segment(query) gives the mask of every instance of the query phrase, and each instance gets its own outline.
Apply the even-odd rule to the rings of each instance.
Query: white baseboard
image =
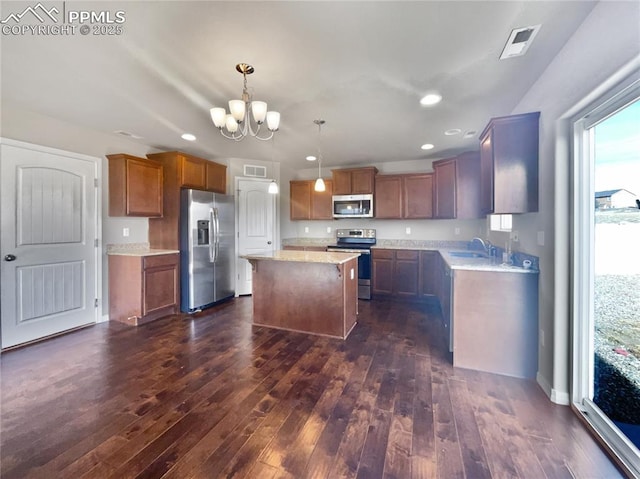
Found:
[[[536,380],[539,385],[552,402],[562,405],[570,405],[570,400],[569,393],[556,390],[552,388],[550,384],[544,376],[539,372],[538,372],[536,376]]]

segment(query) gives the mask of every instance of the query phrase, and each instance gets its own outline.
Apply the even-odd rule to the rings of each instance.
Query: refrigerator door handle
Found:
[[[215,240],[214,246],[215,244],[215,254],[214,261],[218,259],[219,254],[220,240],[220,230],[219,215],[218,208],[214,208],[213,211],[214,211],[215,227],[215,235],[214,242]]]
[[[217,234],[215,223],[214,212],[213,208],[210,208],[209,213],[209,260],[212,264],[216,259],[215,244],[215,238]]]

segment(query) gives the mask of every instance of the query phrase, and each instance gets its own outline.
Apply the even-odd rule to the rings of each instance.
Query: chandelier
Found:
[[[214,124],[225,138],[240,141],[249,135],[261,140],[270,140],[279,127],[280,119],[280,113],[275,111],[267,111],[267,103],[262,101],[253,101],[247,87],[247,76],[255,71],[253,67],[245,63],[236,64],[236,70],[243,74],[244,82],[242,98],[228,101],[230,114],[224,108],[216,107],[210,109],[211,118]],[[266,119],[266,128],[271,132],[266,136],[259,136],[260,130]],[[251,123],[251,116],[256,125],[254,129]]]

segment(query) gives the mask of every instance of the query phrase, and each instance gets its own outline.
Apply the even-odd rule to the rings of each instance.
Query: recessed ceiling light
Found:
[[[196,139],[195,135],[189,133],[185,133],[181,135],[181,138],[188,141],[195,141]]]
[[[429,150],[434,148],[434,145],[432,144],[426,143],[428,144],[423,144],[421,147],[422,150]]]
[[[464,138],[470,138],[474,137],[477,133],[478,132],[474,130],[470,130],[466,132],[465,133],[463,137]]]
[[[442,96],[436,93],[430,93],[423,97],[420,101],[420,103],[424,106],[430,106],[434,105],[438,103],[442,100]]]
[[[447,130],[443,133],[447,136],[451,136],[455,135],[460,134],[462,130],[457,128],[454,128],[452,129]]]
[[[306,159],[308,161],[315,161],[318,159],[314,156],[310,155],[311,156],[307,156]]]

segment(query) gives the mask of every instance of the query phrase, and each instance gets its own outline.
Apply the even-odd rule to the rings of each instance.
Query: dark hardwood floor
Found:
[[[622,477],[569,408],[552,404],[534,382],[452,368],[437,313],[424,306],[380,301],[360,302],[359,323],[347,341],[336,340],[251,326],[252,299],[239,298],[193,318],[165,318],[137,328],[105,323],[1,355],[1,478],[203,478],[226,477],[270,478],[572,478],[609,478]]]

